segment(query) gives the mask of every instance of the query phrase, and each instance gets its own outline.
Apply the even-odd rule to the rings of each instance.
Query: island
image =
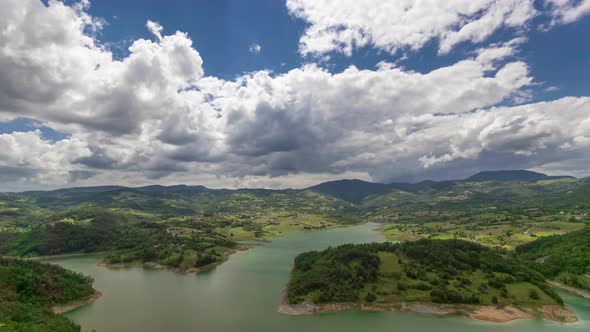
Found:
[[[0,258],[0,331],[46,331],[77,332],[81,331],[79,326],[59,314],[89,303],[101,296],[92,286],[93,282],[92,278],[63,268],[59,266],[27,260],[8,258]]]
[[[526,318],[540,318],[560,322],[574,322],[578,319],[564,304],[560,297],[551,288],[542,275],[522,264],[520,260],[509,252],[462,240],[423,240],[394,243],[390,242],[339,246],[321,251],[313,251],[300,254],[296,257],[290,280],[285,288],[283,304],[279,308],[280,313],[295,315],[339,311],[352,309],[375,311],[407,311],[437,314],[459,314],[478,319],[497,322]]]

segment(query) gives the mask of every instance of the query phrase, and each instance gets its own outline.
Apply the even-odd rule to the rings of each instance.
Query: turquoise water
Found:
[[[483,331],[590,331],[590,301],[563,293],[565,301],[573,306],[582,322],[566,325],[535,320],[519,321],[506,324],[494,324],[457,317],[441,317],[422,314],[350,312],[293,317],[279,314],[275,311],[280,301],[281,290],[288,279],[294,256],[301,252],[320,249],[345,243],[359,243],[383,240],[374,230],[374,223],[346,228],[322,231],[297,232],[263,245],[233,255],[230,260],[213,270],[196,275],[182,275],[167,271],[137,268],[110,269],[95,267],[100,258],[90,256],[56,259],[52,261],[74,270],[91,275],[95,278],[95,288],[103,292],[103,297],[94,303],[67,314],[69,318],[81,325],[83,330],[103,332],[198,331],[242,332],[313,331],[438,331],[442,332]]]

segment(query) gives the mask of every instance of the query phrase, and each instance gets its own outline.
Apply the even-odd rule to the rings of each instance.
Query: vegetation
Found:
[[[527,244],[522,245],[516,248],[516,252],[534,269],[548,278],[576,288],[590,290],[590,227],[579,231],[563,235],[546,237]]]
[[[420,302],[451,303],[493,305],[516,305],[535,307],[547,304],[562,304],[562,300],[545,282],[543,276],[521,264],[518,260],[507,253],[462,240],[429,240],[424,239],[413,242],[393,243],[378,243],[355,245],[344,245],[319,252],[314,251],[301,254],[296,258],[290,282],[287,287],[287,299],[291,304],[306,301],[318,303],[355,302],[377,303]]]
[[[72,331],[80,331],[80,327],[63,317],[52,313],[50,308],[55,305],[61,305],[89,297],[95,292],[92,286],[92,278],[67,270],[55,265],[45,264],[33,261],[28,261],[16,259],[0,258],[0,331],[47,332],[61,331],[65,332]]]
[[[569,177],[552,177],[528,171],[507,171],[503,172],[483,172],[465,180],[435,182],[378,184],[357,180],[330,181],[302,190],[266,190],[260,189],[218,190],[197,186],[150,186],[135,188],[112,186],[62,189],[51,191],[0,194],[0,254],[19,256],[49,255],[105,251],[107,263],[137,263],[152,262],[178,269],[186,269],[216,264],[241,243],[268,239],[295,230],[323,229],[369,221],[383,223],[382,231],[388,240],[401,241],[424,239],[462,239],[509,250],[542,237],[564,234],[582,229],[590,222],[590,179],[576,179]]]
[[[0,194],[0,255],[25,257],[77,253],[104,252],[106,263],[142,264],[150,262],[180,270],[209,267],[221,262],[242,243],[268,239],[295,230],[325,229],[368,221],[383,223],[382,231],[386,238],[400,243],[351,245],[298,255],[287,293],[288,301],[387,303],[409,301],[535,306],[562,302],[544,282],[549,278],[574,287],[590,289],[589,262],[590,178],[552,177],[525,171],[484,172],[464,180],[435,182],[378,184],[355,180],[332,181],[302,190],[210,189],[200,186],[151,186],[136,188],[109,186]],[[92,294],[92,280],[56,267],[25,261],[2,259],[0,263],[0,329],[10,331],[76,331],[77,327],[64,318],[50,314],[49,307]]]
[[[209,190],[203,187],[176,186],[172,187],[149,186],[138,189],[115,187],[104,187],[63,189],[51,192],[34,192],[4,195],[4,206],[15,206],[17,201],[21,208],[11,208],[12,220],[8,216],[0,228],[0,238],[5,239],[0,246],[0,254],[15,256],[55,255],[73,253],[106,252],[106,263],[140,264],[150,262],[182,270],[203,267],[216,264],[224,260],[226,255],[238,246],[238,242],[260,240],[282,235],[293,230],[323,229],[360,221],[352,211],[352,204],[330,197],[320,195],[312,191],[229,190]]]

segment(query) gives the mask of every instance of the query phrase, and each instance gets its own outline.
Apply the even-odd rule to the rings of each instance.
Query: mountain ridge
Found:
[[[497,171],[482,171],[463,179],[445,180],[433,180],[429,179],[418,182],[393,182],[387,183],[373,182],[357,179],[341,179],[322,182],[315,185],[300,189],[286,188],[281,189],[261,188],[238,188],[234,189],[222,188],[211,188],[201,185],[188,185],[184,184],[164,185],[157,184],[134,187],[116,185],[68,187],[46,190],[31,190],[19,192],[0,192],[2,194],[34,194],[69,191],[76,191],[86,193],[95,193],[125,189],[144,191],[172,191],[195,190],[228,191],[251,190],[259,190],[278,191],[293,190],[298,191],[309,190],[313,190],[324,185],[344,183],[358,184],[380,188],[388,187],[408,191],[443,183],[460,182],[505,181],[534,181],[555,179],[576,178],[568,175],[556,176],[552,176],[542,173],[525,170],[499,170]],[[590,182],[590,177],[580,178],[580,180]]]

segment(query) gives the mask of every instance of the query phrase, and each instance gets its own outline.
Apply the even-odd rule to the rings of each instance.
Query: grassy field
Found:
[[[299,213],[286,211],[282,212],[272,212],[257,215],[249,221],[245,222],[234,222],[228,226],[222,227],[218,227],[214,230],[234,241],[242,241],[267,240],[276,237],[283,236],[292,231],[313,230],[326,229],[338,227],[337,223],[324,216],[306,213]]]
[[[564,234],[582,229],[587,225],[586,221],[576,220],[575,216],[567,215],[545,215],[534,217],[521,217],[514,220],[506,220],[503,214],[494,215],[489,213],[473,217],[468,220],[461,220],[445,222],[430,222],[422,224],[418,223],[390,223],[383,226],[381,231],[388,241],[409,241],[423,238],[436,239],[460,239],[478,242],[484,245],[503,248],[512,250],[517,246],[534,240],[541,237]]]

